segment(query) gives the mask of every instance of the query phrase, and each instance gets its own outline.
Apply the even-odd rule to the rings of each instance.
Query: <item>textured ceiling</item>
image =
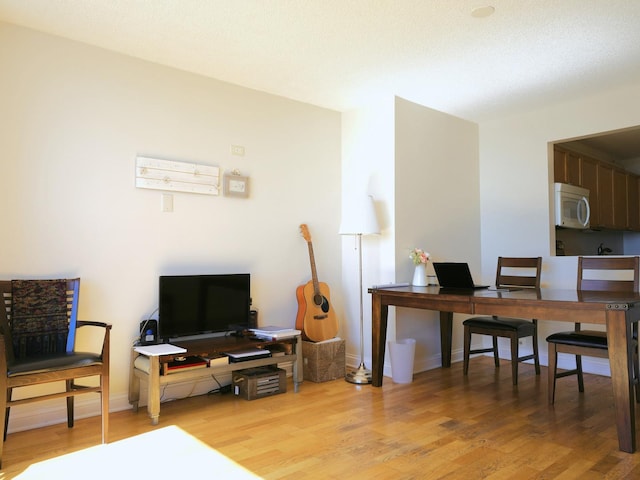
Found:
[[[0,0],[0,21],[9,22],[243,86],[340,111],[360,106],[376,95],[395,95],[476,122],[550,102],[557,102],[640,81],[640,0],[492,0],[496,13],[481,19],[471,15],[473,8],[483,4],[475,0],[57,0]]]

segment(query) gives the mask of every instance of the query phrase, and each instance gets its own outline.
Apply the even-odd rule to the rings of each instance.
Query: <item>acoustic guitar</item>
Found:
[[[325,341],[334,338],[338,332],[338,323],[329,300],[330,296],[328,284],[318,281],[312,243],[307,224],[301,224],[300,230],[308,246],[311,268],[312,280],[303,285],[297,286],[296,295],[298,303],[298,311],[296,319],[296,328],[302,332],[303,338],[315,342]]]

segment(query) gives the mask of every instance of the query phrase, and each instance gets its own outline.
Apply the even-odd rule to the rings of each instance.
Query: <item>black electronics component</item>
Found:
[[[140,325],[140,345],[150,345],[158,343],[158,324],[157,320],[153,319],[148,319],[141,322]]]
[[[258,327],[258,311],[254,309],[251,309],[249,313],[249,320],[248,327],[249,329]]]

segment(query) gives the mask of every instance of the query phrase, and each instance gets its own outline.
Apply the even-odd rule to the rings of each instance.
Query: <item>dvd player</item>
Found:
[[[223,353],[229,357],[229,361],[233,363],[252,360],[263,358],[267,358],[271,356],[271,351],[257,348],[250,348],[252,349],[239,350],[224,352]]]

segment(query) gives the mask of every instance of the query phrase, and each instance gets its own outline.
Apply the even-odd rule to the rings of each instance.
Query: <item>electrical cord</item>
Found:
[[[212,379],[217,383],[218,387],[217,389],[213,389],[208,392],[208,395],[211,395],[217,393],[221,393],[223,389],[223,387],[218,380],[214,374],[211,374]]]
[[[218,387],[213,389],[208,392],[208,395],[212,395],[218,393],[223,394],[227,394],[232,392],[232,384],[226,385],[222,385],[215,376],[214,374],[211,374],[212,379],[217,383]]]
[[[179,400],[191,397],[195,391],[196,387],[202,380],[197,380],[192,382],[192,387],[190,392],[180,397],[164,398],[164,395],[166,390],[169,385],[170,384],[165,384],[161,394],[160,401],[172,401]],[[176,383],[172,385],[177,385],[187,383],[185,382],[179,382],[181,383]]]

